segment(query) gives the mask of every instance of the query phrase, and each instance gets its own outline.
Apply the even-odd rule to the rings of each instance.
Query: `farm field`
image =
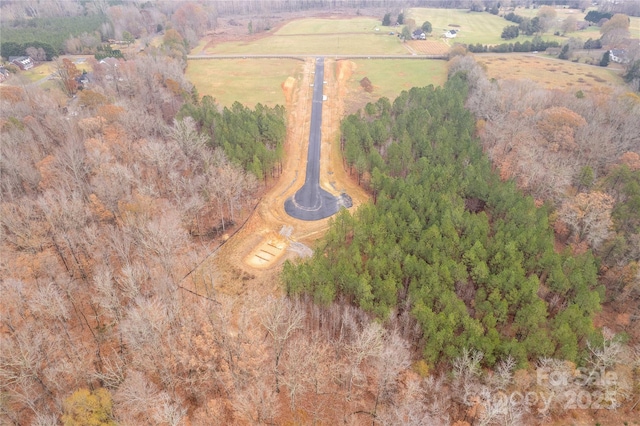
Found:
[[[411,40],[406,42],[406,44],[411,50],[420,55],[443,55],[448,53],[450,48],[448,44],[443,41],[437,40]]]
[[[474,44],[478,43],[483,44],[500,44],[507,41],[500,37],[504,27],[512,24],[503,18],[486,12],[470,12],[466,9],[410,8],[407,13],[407,18],[415,20],[416,25],[420,25],[425,21],[431,22],[433,29],[430,38],[439,39],[445,31],[452,29],[461,30],[455,39],[449,39],[448,43],[452,45],[455,43]],[[511,42],[531,40],[533,36],[522,36],[508,41]],[[559,39],[559,37],[545,35],[543,38],[553,40]]]
[[[347,109],[351,112],[369,102],[373,102],[382,97],[386,97],[393,101],[404,90],[408,90],[413,87],[423,87],[432,84],[436,86],[444,84],[447,77],[447,62],[443,60],[358,60],[354,61],[355,68],[351,77],[348,82],[348,94],[345,100]],[[373,92],[367,94],[360,85],[360,81],[366,76],[373,84]]]
[[[589,91],[596,88],[611,87],[623,84],[621,77],[615,70],[601,67],[559,60],[531,54],[483,54],[476,56],[476,60],[485,66],[489,78],[503,79],[507,77],[513,79],[526,79],[531,80],[549,89],[553,89],[577,91]]]
[[[425,41],[410,41],[404,44],[396,37],[387,34],[395,28],[378,26],[379,21],[373,18],[356,17],[347,19],[327,18],[303,18],[286,23],[273,32],[260,37],[247,37],[217,44],[202,42],[195,50],[212,54],[293,54],[310,55],[357,54],[445,54],[450,47],[441,39],[430,38]],[[204,60],[189,60],[187,76],[196,86],[201,95],[212,95],[221,105],[230,106],[235,100],[253,106],[259,102],[267,105],[284,104],[284,96],[280,85],[290,76],[296,76],[300,71],[301,62],[251,58],[246,59]],[[476,56],[479,61],[486,65],[489,76],[495,78],[529,79],[549,88],[577,91],[621,84],[621,79],[615,70],[556,60],[541,55],[523,54],[488,54]],[[347,109],[351,110],[384,96],[392,100],[402,91],[415,86],[440,85],[446,80],[446,61],[408,60],[355,60],[355,71],[348,82]],[[504,42],[498,36],[508,21],[488,13],[470,13],[464,10],[416,8],[406,13],[418,23],[429,20],[434,24],[434,34],[439,34],[446,28],[458,28],[462,31],[455,42],[465,40],[475,43]],[[359,83],[366,75],[373,84],[373,93],[364,92]],[[461,27],[448,27],[450,23]]]
[[[350,35],[336,34],[316,35],[312,34],[298,35],[280,35],[276,34],[253,41],[245,42],[241,41],[229,42],[206,48],[204,54],[290,54],[313,55],[358,54],[391,54],[395,55],[404,54],[409,54],[408,50],[403,46],[397,37],[387,35],[370,33],[371,34],[354,34]]]
[[[382,27],[380,19],[369,17],[357,17],[346,19],[338,17],[332,18],[307,18],[294,20],[286,24],[275,32],[274,34],[279,36],[305,34],[334,34],[373,33],[377,27],[381,31],[386,27]]]
[[[288,76],[295,76],[301,72],[303,62],[294,60],[268,59],[247,59],[217,59],[189,60],[186,75],[187,79],[193,83],[201,96],[209,95],[215,98],[218,104],[229,107],[236,101],[253,108],[258,102],[269,106],[282,105],[286,102],[281,86]]]
[[[410,54],[397,37],[389,35],[385,27],[379,27],[379,31],[375,31],[376,25],[379,21],[373,18],[329,19],[308,18],[292,21],[265,37],[226,42],[194,49],[195,53],[218,54],[292,54],[315,55],[356,54]]]

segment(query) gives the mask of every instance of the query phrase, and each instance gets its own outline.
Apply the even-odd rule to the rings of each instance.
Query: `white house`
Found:
[[[454,29],[452,29],[445,32],[444,35],[447,38],[455,38],[457,37],[457,33],[458,31]]]
[[[625,50],[621,49],[611,49],[613,50],[609,50],[609,57],[611,61],[618,63],[626,63],[629,61],[627,57],[626,58],[626,54]]]
[[[26,70],[30,69],[34,67],[34,63],[30,57],[28,56],[22,56],[18,57],[9,57],[9,62],[17,66],[22,70]]]

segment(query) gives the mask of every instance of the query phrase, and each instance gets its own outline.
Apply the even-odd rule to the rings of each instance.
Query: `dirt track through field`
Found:
[[[315,240],[322,236],[328,227],[330,218],[311,222],[294,219],[284,212],[284,201],[301,187],[304,182],[310,119],[314,58],[308,58],[304,63],[302,72],[298,78],[291,76],[284,81],[282,86],[287,104],[287,137],[285,145],[286,156],[282,175],[260,202],[243,227],[208,260],[204,263],[195,277],[212,276],[214,290],[232,295],[241,295],[253,290],[264,295],[282,293],[282,288],[279,276],[283,261],[295,257],[305,248],[301,244],[312,247]],[[347,175],[342,166],[338,134],[340,121],[344,111],[344,99],[347,93],[346,84],[353,68],[353,62],[325,60],[325,83],[324,94],[328,97],[323,108],[320,177],[320,184],[326,190],[334,194],[344,191],[352,197],[353,203],[352,211],[368,199],[368,195]]]

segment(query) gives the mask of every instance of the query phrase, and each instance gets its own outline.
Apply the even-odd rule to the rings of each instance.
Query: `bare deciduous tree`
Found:
[[[302,328],[302,322],[304,318],[304,313],[298,309],[287,297],[282,297],[277,299],[269,298],[266,302],[264,310],[261,319],[261,324],[266,330],[272,341],[274,364],[275,388],[276,393],[280,392],[279,383],[281,373],[279,369],[280,360],[288,342],[291,337],[298,329]]]

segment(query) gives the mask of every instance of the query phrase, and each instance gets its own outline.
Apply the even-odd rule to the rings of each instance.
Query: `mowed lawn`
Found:
[[[288,23],[273,34],[278,35],[317,34],[336,34],[369,33],[374,32],[376,28],[382,29],[380,19],[369,17],[358,17],[347,19],[337,17],[332,18],[307,18],[295,20]]]
[[[309,18],[296,20],[286,24],[276,32],[256,40],[221,43],[213,47],[207,48],[205,53],[212,54],[282,54],[327,55],[346,54],[379,55],[390,54],[397,55],[410,54],[397,37],[389,35],[385,27],[376,26],[380,22],[372,18],[328,19]]]
[[[55,62],[51,61],[47,61],[41,63],[29,70],[19,72],[19,75],[30,82],[37,82],[51,75],[56,69]],[[79,71],[92,71],[87,61],[88,55],[65,55],[58,58],[62,59],[65,58],[71,60]]]
[[[529,79],[549,89],[567,90],[572,92],[587,91],[609,87],[624,85],[619,73],[612,69],[560,60],[531,54],[513,54],[487,54],[477,55],[476,60],[485,66],[488,78],[503,79],[507,76],[511,79]]]
[[[378,59],[366,60],[355,60],[356,67],[349,81],[349,93],[358,94],[358,98],[363,99],[367,102],[375,102],[378,98],[387,97],[392,101],[404,90],[408,90],[413,87],[422,87],[430,85],[438,86],[444,84],[447,78],[447,61],[441,60],[386,60]],[[359,82],[365,77],[369,78],[373,86],[373,92],[365,93]]]
[[[315,35],[299,35],[281,36],[275,35],[248,42],[232,42],[220,44],[206,50],[207,54],[285,54],[318,55],[355,54],[364,55],[369,54],[373,55],[388,54],[398,55],[404,54],[409,55],[408,50],[404,48],[397,37],[373,33],[369,34],[355,34],[351,35],[337,34]]]
[[[407,17],[414,20],[418,26],[427,21],[431,22],[433,29],[431,37],[439,38],[448,30],[455,29],[460,31],[455,39],[449,39],[449,43],[480,44],[490,45],[511,42],[531,40],[534,36],[523,36],[510,40],[505,40],[500,37],[504,27],[514,24],[497,15],[493,15],[487,12],[470,12],[466,9],[410,8],[407,13]],[[544,40],[560,40],[551,33],[543,35]]]
[[[410,8],[407,14],[407,18],[414,19],[418,26],[428,20],[433,26],[432,37],[439,38],[447,31],[451,29],[455,29],[460,31],[456,38],[450,41],[455,42],[469,44],[493,44],[505,42],[500,38],[503,28],[509,24],[507,21],[500,17],[486,12],[471,12],[467,9],[447,9],[425,8]]]
[[[236,101],[248,106],[252,107],[259,103],[270,106],[285,105],[285,99],[281,84],[290,76],[296,77],[302,70],[303,62],[294,60],[270,59],[207,59],[205,60],[189,60],[186,75],[187,79],[193,83],[201,96],[208,95],[216,99],[218,104],[229,107]]]

